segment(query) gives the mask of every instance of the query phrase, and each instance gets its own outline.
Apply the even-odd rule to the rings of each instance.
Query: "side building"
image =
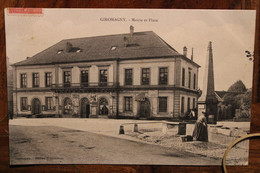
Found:
[[[9,119],[12,119],[13,117],[13,71],[9,61],[9,59],[10,58],[6,57],[7,75],[7,90],[8,96],[7,94],[8,98],[8,115]]]
[[[71,39],[63,40],[41,52],[20,62],[13,64],[13,77],[14,81],[13,96],[14,103],[13,108],[15,116],[38,117],[36,116],[77,117],[87,118],[98,117],[125,118],[172,118],[177,119],[184,115],[190,109],[196,108],[198,96],[198,70],[200,66],[191,59],[187,58],[187,49],[185,46],[183,54],[179,53],[152,31],[142,32],[134,32],[134,28],[130,26],[130,33],[124,34],[102,36]]]

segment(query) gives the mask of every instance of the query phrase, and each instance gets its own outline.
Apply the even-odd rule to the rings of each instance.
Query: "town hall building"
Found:
[[[125,34],[110,35],[71,39],[63,40],[52,46],[25,60],[12,65],[13,71],[13,105],[14,117],[20,116],[33,117],[68,117],[95,118],[99,117],[120,118],[143,118],[147,119],[158,118],[179,118],[184,116],[187,111],[196,107],[197,101],[199,96],[198,87],[198,70],[200,66],[193,61],[193,54],[190,59],[187,56],[187,49],[185,46],[182,54],[179,53],[152,31],[140,32],[134,32],[134,27],[130,25],[130,32]]]

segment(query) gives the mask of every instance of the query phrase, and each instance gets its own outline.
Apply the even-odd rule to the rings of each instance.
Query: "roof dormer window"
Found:
[[[59,50],[58,49],[57,54],[61,54],[63,50]]]
[[[117,47],[118,46],[113,46],[112,45],[111,50],[115,50]]]

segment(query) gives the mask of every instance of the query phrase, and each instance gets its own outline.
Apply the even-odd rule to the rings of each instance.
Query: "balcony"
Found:
[[[172,90],[178,88],[174,85],[155,85],[147,84],[144,84],[140,85],[128,85],[120,86],[120,89],[123,90]]]
[[[94,83],[68,83],[52,84],[52,86],[51,87],[54,92],[103,92],[111,92],[115,90],[118,86],[118,84],[114,82],[98,82]]]
[[[123,85],[119,87],[119,90],[180,90],[195,93],[193,94],[198,94],[198,90],[191,89],[189,88],[182,87],[174,85],[164,84],[154,85],[148,84],[150,85]]]

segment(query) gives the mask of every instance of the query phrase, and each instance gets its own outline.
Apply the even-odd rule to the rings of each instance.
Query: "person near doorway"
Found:
[[[106,105],[103,105],[102,109],[101,110],[101,115],[108,115],[108,109]]]
[[[190,112],[190,119],[195,120],[195,112],[193,108]]]
[[[208,142],[208,137],[207,122],[205,115],[205,112],[202,112],[202,113],[198,118],[195,124],[194,130],[193,133],[193,138],[198,141],[203,141]]]

